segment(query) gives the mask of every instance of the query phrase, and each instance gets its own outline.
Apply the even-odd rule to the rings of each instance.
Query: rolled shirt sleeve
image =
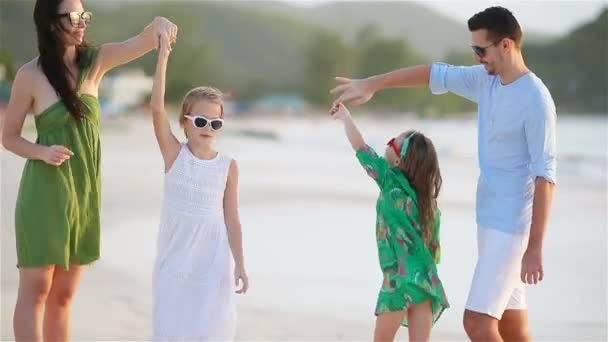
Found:
[[[479,94],[487,75],[487,73],[483,65],[473,66],[455,66],[443,63],[435,63],[431,65],[429,85],[430,89],[433,94],[443,94],[447,92],[451,92],[455,94],[477,103],[479,98]]]
[[[551,183],[556,184],[556,168],[557,164],[556,151],[556,110],[553,102],[543,97],[543,100],[530,108],[530,112],[524,124],[525,135],[527,142],[530,159],[529,168],[535,178],[541,177]]]

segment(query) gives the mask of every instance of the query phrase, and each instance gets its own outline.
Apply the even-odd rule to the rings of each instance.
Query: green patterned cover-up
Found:
[[[437,210],[432,240],[428,247],[423,241],[420,218],[418,213],[416,193],[400,169],[390,167],[387,161],[380,157],[370,146],[366,145],[357,150],[356,156],[370,177],[376,182],[380,189],[380,193],[377,204],[376,236],[380,266],[383,274],[383,283],[378,297],[375,315],[406,310],[413,305],[429,300],[432,306],[433,322],[437,321],[443,311],[449,306],[443,286],[438,276],[436,265],[439,261],[440,255],[439,233],[440,215]],[[402,324],[407,327],[407,314]]]

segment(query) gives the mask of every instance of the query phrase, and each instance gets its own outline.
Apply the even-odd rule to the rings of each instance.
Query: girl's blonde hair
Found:
[[[212,87],[204,86],[194,88],[187,92],[183,99],[180,113],[179,122],[183,126],[186,120],[185,115],[190,114],[193,106],[197,101],[208,101],[216,104],[220,106],[221,110],[221,118],[225,117],[224,116],[224,111],[223,94],[219,89]]]

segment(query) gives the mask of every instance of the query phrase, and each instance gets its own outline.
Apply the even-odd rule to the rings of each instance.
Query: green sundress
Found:
[[[69,270],[70,264],[89,264],[99,258],[100,242],[100,144],[99,136],[100,106],[98,99],[90,94],[79,94],[84,106],[84,119],[77,121],[72,117],[61,100],[51,105],[34,119],[38,137],[36,143],[42,145],[63,145],[75,153],[59,167],[50,165],[40,160],[27,160],[22,175],[16,204],[15,224],[18,267],[28,268],[57,265]],[[97,57],[98,47],[87,47],[80,50],[77,85],[77,91],[86,78]]]

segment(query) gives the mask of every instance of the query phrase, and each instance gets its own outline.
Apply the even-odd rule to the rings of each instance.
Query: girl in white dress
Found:
[[[244,294],[248,288],[248,280],[244,266],[241,228],[238,211],[238,170],[236,161],[214,150],[212,144],[215,137],[223,127],[223,105],[220,91],[209,87],[199,87],[191,90],[184,96],[180,117],[188,143],[180,143],[172,133],[164,105],[165,77],[168,59],[171,49],[168,37],[161,36],[151,102],[155,135],[165,164],[164,194],[154,270],[154,289],[153,332],[155,340],[222,341],[234,339],[236,326],[234,290]]]

